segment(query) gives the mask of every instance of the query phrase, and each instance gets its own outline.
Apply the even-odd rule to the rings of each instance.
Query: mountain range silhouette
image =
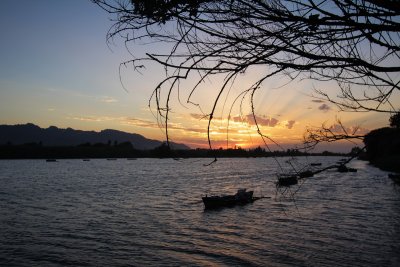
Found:
[[[109,129],[103,130],[99,132],[91,131],[75,130],[71,128],[64,129],[53,126],[47,128],[43,128],[31,123],[26,124],[10,125],[0,125],[0,145],[10,144],[17,145],[32,143],[37,143],[46,146],[75,146],[88,143],[93,144],[99,143],[112,144],[127,142],[131,143],[135,149],[142,150],[149,150],[161,146],[163,141],[148,139],[139,134],[133,133],[129,133],[121,131]],[[189,147],[183,144],[175,143],[169,143],[173,149],[190,149]]]

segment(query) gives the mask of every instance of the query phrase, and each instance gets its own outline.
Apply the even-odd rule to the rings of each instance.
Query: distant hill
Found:
[[[135,149],[144,150],[149,150],[160,146],[164,142],[148,139],[141,135],[137,134],[128,133],[116,130],[107,129],[99,132],[93,131],[89,131],[75,130],[70,128],[62,129],[52,126],[48,128],[41,128],[38,126],[31,123],[27,124],[15,125],[0,125],[0,145],[9,144],[17,145],[31,143],[40,143],[44,146],[75,146],[87,143],[95,144],[97,143],[112,144],[126,142],[131,142]],[[190,149],[189,147],[183,144],[171,143],[171,147],[174,149]]]

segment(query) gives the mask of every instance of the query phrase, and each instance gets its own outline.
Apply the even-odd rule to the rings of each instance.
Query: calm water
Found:
[[[222,159],[208,167],[202,166],[208,159],[191,159],[176,161],[169,159],[148,159],[107,161],[98,159],[87,162],[79,160],[63,160],[51,163],[39,160],[0,161],[0,266],[400,266],[400,189],[392,184],[386,173],[357,160],[350,165],[358,169],[357,173],[340,174],[332,171],[319,174],[286,192],[276,192],[274,183],[276,167],[273,159]],[[213,211],[204,211],[200,196],[215,193],[233,193],[240,187],[254,189],[256,195],[272,196],[249,205]],[[296,164],[300,166],[306,161],[326,164],[339,160],[333,157],[323,158],[301,158]]]

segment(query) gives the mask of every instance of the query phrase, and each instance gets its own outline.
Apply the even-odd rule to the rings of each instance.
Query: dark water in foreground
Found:
[[[303,185],[292,187],[291,192],[297,191],[293,199],[288,192],[275,196],[274,178],[275,165],[272,159],[222,159],[208,168],[201,165],[210,161],[193,159],[178,161],[170,159],[141,159],[130,161],[120,159],[116,161],[94,160],[87,162],[79,160],[63,160],[51,163],[39,160],[0,161],[0,266],[400,266],[400,190],[392,184],[386,173],[369,166],[365,162],[357,161],[350,164],[360,170],[356,173],[341,174],[331,171],[306,180]],[[257,195],[272,196],[245,206],[204,212],[201,195],[214,192],[233,193],[239,187],[255,189]],[[338,158],[314,158],[299,159],[303,161],[335,162]]]

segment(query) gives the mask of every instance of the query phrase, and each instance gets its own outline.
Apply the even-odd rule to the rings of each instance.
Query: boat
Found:
[[[57,162],[57,160],[55,159],[46,159],[46,162]]]
[[[297,184],[298,182],[298,178],[296,174],[280,174],[282,175],[278,175],[278,180],[276,183],[277,186],[280,187],[286,187]]]
[[[299,178],[306,178],[313,177],[314,175],[314,173],[310,170],[306,170],[299,173]]]
[[[239,189],[236,194],[232,195],[212,196],[208,196],[202,197],[205,209],[213,209],[225,207],[231,207],[237,205],[242,205],[246,204],[251,203],[256,199],[254,198],[253,197],[253,191],[246,191],[246,189]]]

